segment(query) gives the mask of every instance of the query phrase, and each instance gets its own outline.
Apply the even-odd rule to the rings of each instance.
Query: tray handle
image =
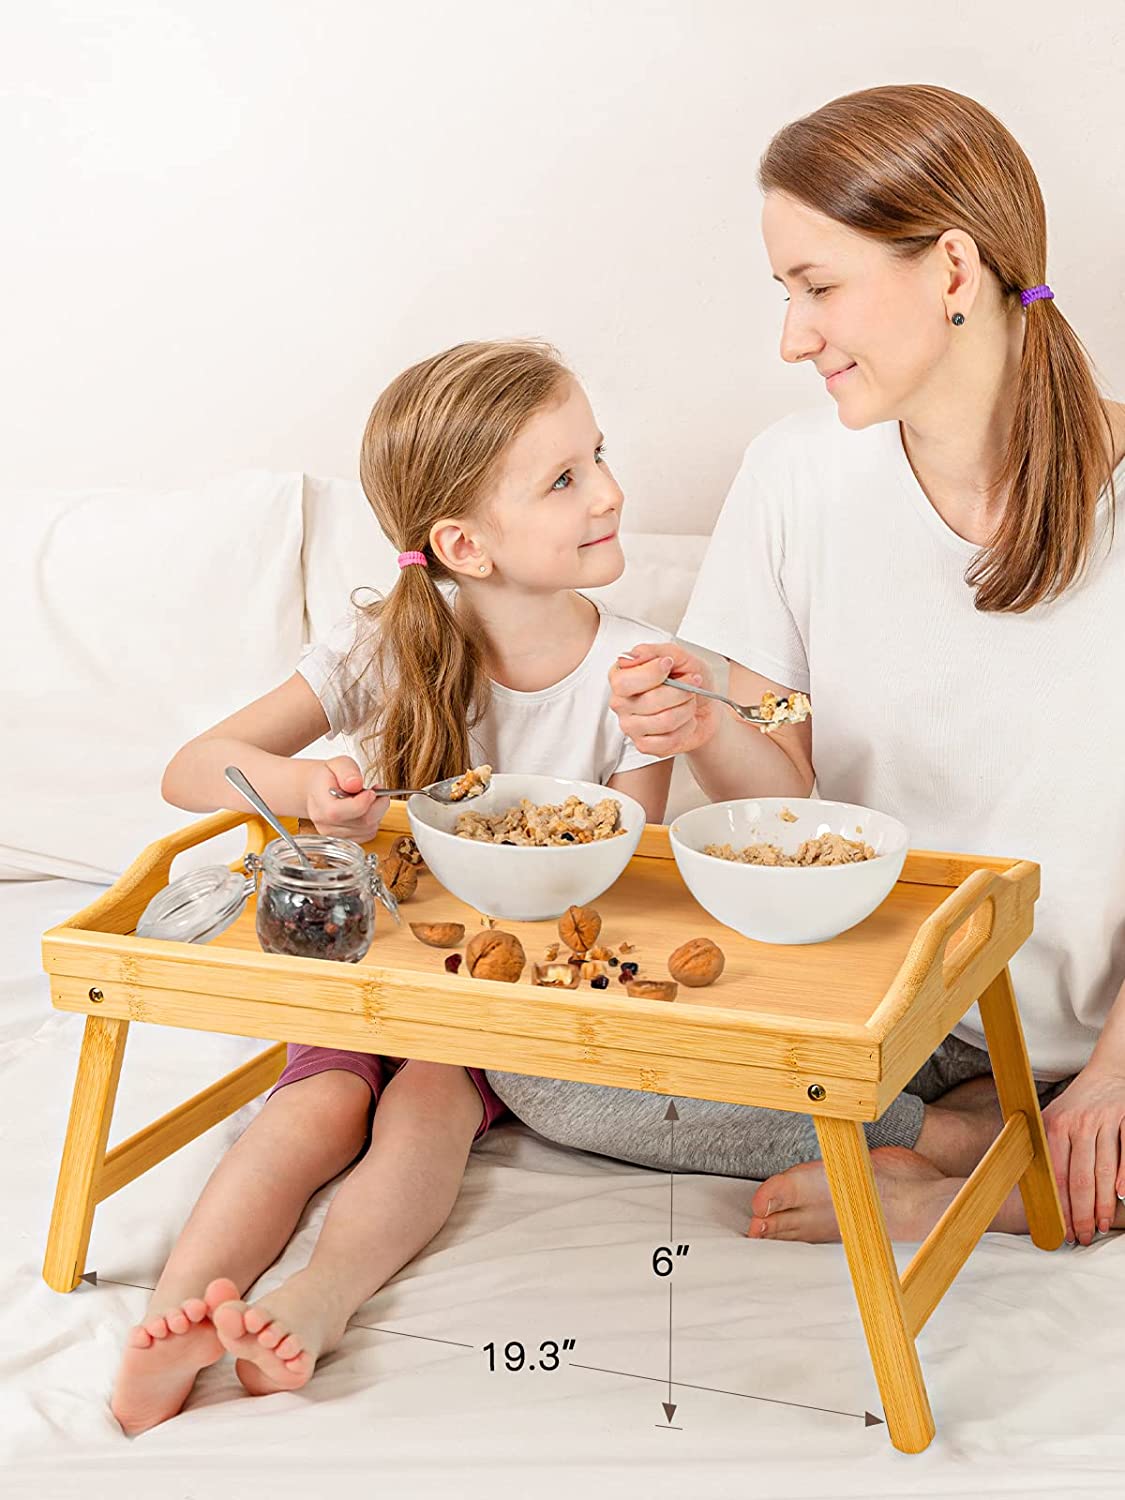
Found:
[[[1038,865],[1023,860],[1004,872],[976,869],[922,922],[889,993],[870,1018],[868,1027],[885,1036],[927,987],[935,991],[938,1008],[943,1010],[961,980],[993,938],[1017,924],[1025,899],[1033,902],[1039,890]],[[974,995],[951,1020],[952,1025],[979,996]],[[950,953],[950,941],[961,931],[962,935]]]
[[[222,810],[197,820],[149,844],[101,896],[59,926],[63,928],[87,929],[121,933],[131,933],[152,896],[168,884],[172,863],[178,854],[242,825],[247,826],[247,852],[260,853],[273,834],[255,812]],[[295,833],[297,819],[283,818],[283,823]],[[241,869],[242,858],[231,863],[231,869]]]

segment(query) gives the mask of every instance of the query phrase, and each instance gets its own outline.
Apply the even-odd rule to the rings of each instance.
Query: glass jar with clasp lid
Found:
[[[137,926],[137,936],[194,942],[208,942],[234,923],[252,891],[257,890],[256,933],[265,952],[356,963],[366,955],[375,932],[375,902],[384,906],[398,921],[397,903],[380,876],[375,855],[366,853],[355,841],[326,835],[298,835],[296,840],[309,862],[306,866],[286,840],[273,839],[259,855],[252,852],[244,857],[246,876],[219,864],[198,869],[170,884],[149,903]]]

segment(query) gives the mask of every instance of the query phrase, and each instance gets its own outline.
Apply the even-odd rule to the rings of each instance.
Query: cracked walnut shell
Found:
[[[558,930],[560,938],[573,952],[585,954],[596,942],[601,929],[602,920],[600,915],[594,907],[571,905],[559,919]]]
[[[465,949],[465,963],[473,978],[514,983],[518,981],[526,964],[525,952],[518,938],[513,934],[496,929],[487,929],[475,935]]]
[[[411,930],[417,939],[427,945],[437,948],[457,948],[465,937],[464,925],[460,923],[410,923]]]
[[[548,963],[541,965],[533,965],[532,978],[533,985],[569,989],[577,988],[578,983],[578,972],[568,964]]]
[[[415,841],[411,835],[405,835],[396,839],[389,850],[389,854],[405,861],[417,869],[424,868],[424,861]]]
[[[675,982],[644,980],[634,980],[626,986],[628,994],[633,997],[662,1001],[673,1001],[678,991],[678,986]]]
[[[684,943],[673,952],[668,961],[668,969],[673,978],[689,987],[702,987],[712,984],[721,974],[725,966],[725,956],[722,951],[711,939],[697,938]]]
[[[390,853],[379,859],[378,864],[379,874],[394,897],[400,902],[408,901],[416,892],[418,883],[417,870],[406,857]]]

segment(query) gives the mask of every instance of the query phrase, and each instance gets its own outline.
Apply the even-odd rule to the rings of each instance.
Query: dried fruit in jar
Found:
[[[526,956],[521,943],[515,935],[498,929],[490,929],[478,933],[469,943],[465,951],[465,963],[473,978],[514,983],[518,981],[526,964]]]
[[[633,980],[627,984],[627,992],[630,996],[660,1001],[673,1001],[678,991],[678,986],[675,982],[644,980]]]
[[[706,938],[697,938],[684,943],[672,953],[668,961],[668,969],[673,979],[690,987],[705,987],[717,980],[725,966],[725,956],[716,943]]]
[[[417,939],[426,945],[438,948],[457,948],[463,940],[465,935],[464,925],[459,923],[410,923],[411,930]]]
[[[575,953],[586,953],[596,942],[601,929],[602,920],[600,915],[594,907],[571,905],[558,921],[558,930],[561,940]]]
[[[418,883],[417,869],[407,860],[392,854],[387,854],[378,860],[378,870],[385,884],[397,901],[402,902],[408,901],[416,892]]]

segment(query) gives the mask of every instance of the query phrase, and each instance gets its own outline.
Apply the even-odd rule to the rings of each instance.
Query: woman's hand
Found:
[[[337,757],[327,761],[310,761],[306,782],[306,814],[320,834],[348,838],[362,844],[373,839],[390,804],[387,797],[377,797],[371,790],[363,791],[363,776],[356,762],[349,757]],[[358,794],[342,799],[330,795],[333,788]]]
[[[1043,1119],[1058,1186],[1068,1243],[1076,1238],[1084,1245],[1090,1244],[1096,1228],[1104,1232],[1113,1226],[1119,1195],[1125,1196],[1125,1154],[1122,1147],[1125,1130],[1125,1075],[1088,1064],[1068,1088],[1043,1110]]]
[[[610,706],[618,716],[622,729],[641,753],[664,757],[691,752],[712,739],[719,722],[718,703],[679,690],[663,681],[670,675],[707,688],[713,687],[707,665],[674,642],[636,645],[628,657],[620,657],[608,675],[613,695]]]

